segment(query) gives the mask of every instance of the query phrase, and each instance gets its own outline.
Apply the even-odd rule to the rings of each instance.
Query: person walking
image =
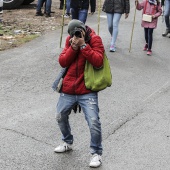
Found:
[[[143,0],[140,4],[138,0],[135,1],[136,5],[136,9],[138,10],[142,10],[143,9],[142,15],[146,14],[151,17],[151,21],[145,21],[143,17],[142,21],[141,26],[144,27],[144,34],[146,43],[143,50],[146,51],[147,51],[147,55],[152,55],[152,49],[153,35],[153,31],[157,26],[158,18],[161,14],[162,12],[161,5],[159,1],[160,0]]]
[[[66,39],[65,46],[59,57],[59,62],[62,67],[68,68],[65,77],[64,77],[61,91],[57,106],[56,120],[57,120],[60,130],[61,130],[63,143],[55,148],[54,152],[59,153],[66,152],[73,149],[73,136],[71,132],[71,128],[69,122],[69,115],[74,106],[79,105],[82,109],[89,127],[91,138],[90,146],[92,157],[89,166],[92,167],[97,167],[101,165],[101,157],[103,149],[102,147],[102,143],[101,124],[99,116],[98,96],[98,92],[94,92],[86,88],[84,80],[84,72],[86,60],[87,60],[96,68],[101,68],[103,64],[104,46],[101,39],[89,26],[85,26],[85,24],[78,20],[74,19],[69,22],[68,27],[68,31],[69,35]]]
[[[128,16],[130,11],[130,5],[129,0],[105,0],[103,6],[102,10],[105,12],[106,12],[108,25],[108,29],[111,36],[110,51],[111,52],[115,52],[116,50],[116,42],[118,34],[118,28],[120,19],[123,13],[124,14],[125,12],[125,19],[129,17]]]
[[[165,18],[166,29],[165,32],[161,35],[165,37],[166,36],[170,33],[170,0],[162,0],[161,3],[162,6],[166,5],[165,6],[164,16]]]
[[[51,8],[52,0],[38,0],[37,5],[36,12],[36,16],[43,16],[43,14],[41,10],[41,7],[42,9],[44,2],[45,4],[45,16],[47,17],[51,17]]]
[[[87,19],[88,12],[89,6],[89,0],[82,0],[84,1],[80,0],[71,0],[70,6],[71,10],[72,19],[77,19],[81,21],[85,24],[85,23]]]

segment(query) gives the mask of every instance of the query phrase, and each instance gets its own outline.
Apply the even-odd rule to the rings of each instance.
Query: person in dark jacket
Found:
[[[86,22],[88,13],[89,5],[89,0],[71,0],[70,6],[71,10],[72,19],[77,19],[84,23]]]
[[[99,116],[98,97],[98,93],[90,90],[86,88],[84,80],[84,74],[85,64],[87,60],[96,68],[101,68],[103,64],[104,46],[100,37],[95,34],[94,30],[87,26],[83,22],[74,19],[69,22],[68,27],[68,31],[69,35],[66,39],[65,46],[59,57],[59,61],[60,65],[64,68],[68,68],[66,74],[64,78],[59,100],[57,106],[56,120],[57,120],[60,130],[61,130],[63,143],[55,148],[54,152],[58,153],[62,153],[67,151],[72,150],[73,137],[69,123],[69,115],[72,109],[78,104],[82,109],[89,127],[91,136],[90,148],[91,150],[92,158],[89,165],[91,167],[97,167],[101,165],[102,145],[101,124]],[[75,32],[78,31],[78,29],[80,34],[79,35]],[[84,139],[81,140],[84,141]]]
[[[161,35],[165,37],[166,36],[170,33],[170,0],[162,0],[161,3],[162,6],[166,5],[165,6],[165,10],[164,15],[165,19],[166,29],[164,33]]]
[[[105,0],[103,6],[103,11],[106,12],[108,24],[108,29],[111,35],[110,52],[115,52],[116,50],[116,41],[118,34],[118,28],[120,19],[123,13],[124,14],[125,12],[125,19],[129,17],[128,16],[130,11],[130,5],[129,0]]]

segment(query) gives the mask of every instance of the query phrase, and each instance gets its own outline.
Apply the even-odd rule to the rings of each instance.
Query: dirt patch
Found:
[[[62,23],[63,19],[62,16],[64,11],[59,9],[60,4],[60,0],[53,0],[51,9],[52,13],[51,12],[51,17],[39,16],[35,16],[36,10],[36,5],[38,0],[35,0],[34,2],[28,5],[21,5],[19,9],[8,10],[4,10],[2,15],[2,17],[0,13],[0,19],[2,19],[2,22],[0,22],[0,51],[6,50],[12,48],[17,47],[21,45],[26,42],[30,41],[35,38],[47,33],[50,31],[58,29],[62,26],[63,22]],[[67,25],[71,18],[64,18],[64,25]],[[96,1],[96,14],[98,9],[99,1]],[[41,11],[44,12],[44,6]],[[101,0],[102,5],[104,0]]]
[[[3,11],[2,20],[4,20],[0,24],[0,51],[6,50],[11,48],[20,46],[20,45],[46,33],[52,30],[55,30],[62,26],[62,17],[63,11],[59,9],[59,0],[55,0],[54,2],[53,0],[51,11],[52,9],[51,17],[39,16],[35,16],[36,11],[36,7],[37,1],[35,1],[32,3],[28,5],[22,5],[19,9],[11,10],[5,10]],[[70,18],[65,18],[64,21],[64,25],[67,25],[70,20]],[[42,11],[43,13],[43,9],[42,7]]]

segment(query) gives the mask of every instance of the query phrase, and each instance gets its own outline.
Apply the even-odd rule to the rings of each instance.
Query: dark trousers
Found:
[[[148,49],[151,50],[152,46],[153,38],[153,28],[144,28],[145,40],[148,45]]]
[[[90,4],[91,12],[95,12],[96,6],[96,0],[90,0]]]

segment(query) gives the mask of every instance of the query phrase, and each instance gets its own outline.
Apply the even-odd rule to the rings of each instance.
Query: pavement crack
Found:
[[[135,114],[130,117],[122,122],[122,123],[117,124],[114,128],[114,129],[108,127],[113,125],[112,124],[111,122],[108,126],[106,126],[102,129],[107,129],[108,131],[109,132],[105,133],[106,135],[102,138],[106,140],[107,139],[112,135],[114,134],[126,124],[137,117],[139,115],[143,113],[142,109],[141,111],[139,111]]]
[[[2,127],[0,128],[6,131],[9,131],[23,136],[31,139],[41,143],[44,144],[48,145],[49,146],[56,147],[51,144],[38,139],[32,136],[27,135],[21,132],[8,128],[2,128]]]

